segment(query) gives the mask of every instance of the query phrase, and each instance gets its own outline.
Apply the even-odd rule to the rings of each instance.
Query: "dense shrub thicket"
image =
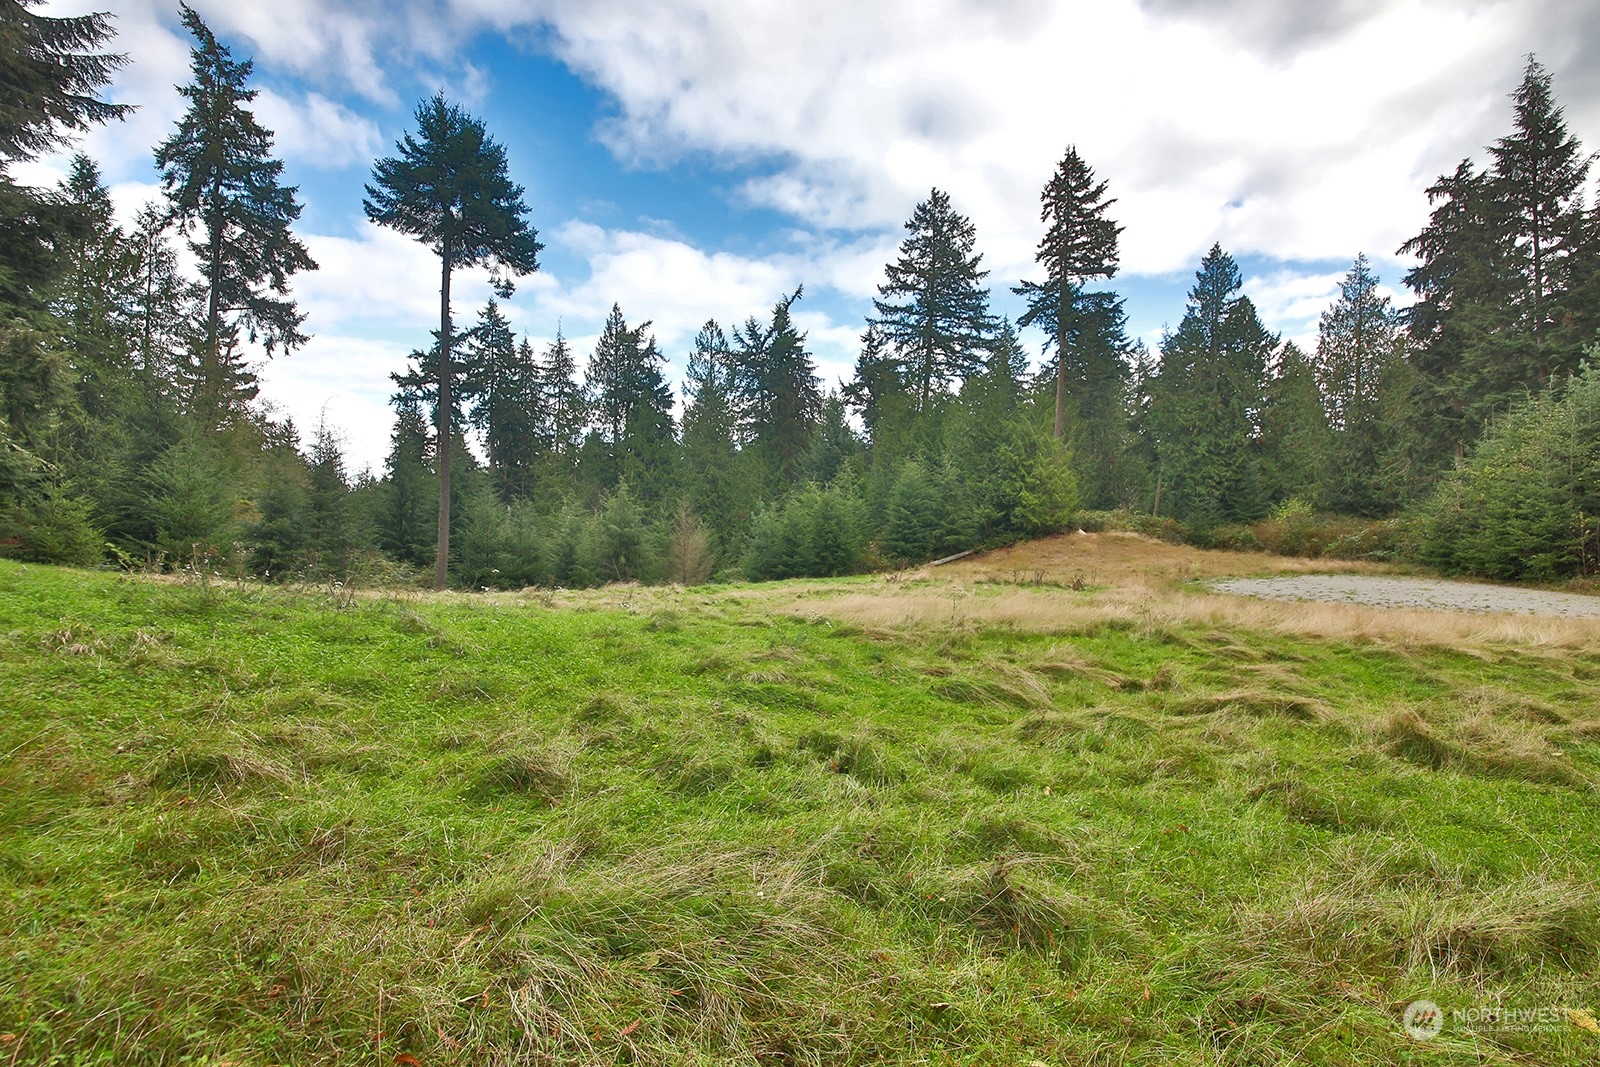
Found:
[[[1558,381],[1499,419],[1466,463],[1449,474],[1419,512],[1419,552],[1424,561],[1450,571],[1504,578],[1547,579],[1600,570],[1600,367],[1590,365],[1572,379]]]

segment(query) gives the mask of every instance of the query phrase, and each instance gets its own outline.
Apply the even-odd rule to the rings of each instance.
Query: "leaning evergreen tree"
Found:
[[[985,345],[996,324],[989,310],[989,291],[982,283],[988,272],[978,268],[982,257],[974,252],[975,228],[970,219],[953,210],[948,194],[934,187],[928,199],[918,204],[904,227],[910,233],[901,244],[897,261],[886,266],[886,280],[873,304],[877,317],[868,320],[898,353],[906,380],[911,386],[920,412],[926,412],[935,392],[975,371],[982,361]]]
[[[1024,282],[1012,291],[1028,300],[1029,309],[1019,320],[1019,326],[1053,323],[1057,365],[1054,436],[1064,438],[1069,344],[1087,298],[1103,294],[1083,294],[1082,287],[1090,278],[1114,276],[1118,266],[1117,240],[1122,228],[1105,216],[1114,199],[1106,199],[1107,182],[1095,182],[1093,171],[1071,145],[1041,195],[1041,219],[1048,227],[1037,248],[1036,261],[1044,266],[1048,279],[1042,283]]]
[[[156,149],[155,158],[173,217],[187,234],[198,227],[198,236],[189,243],[201,270],[205,306],[198,351],[196,408],[206,426],[214,427],[227,419],[230,407],[255,396],[254,376],[246,367],[238,347],[241,328],[249,342],[260,341],[270,356],[278,346],[291,351],[308,340],[300,329],[305,317],[290,297],[290,278],[299,271],[316,269],[316,263],[290,229],[301,213],[296,187],[281,185],[282,162],[272,157],[273,134],[261,126],[248,106],[259,92],[245,86],[253,71],[253,61],[236,61],[189,5],[181,4],[182,21],[198,42],[191,50],[192,82],[178,90],[190,103],[175,132]]]
[[[431,249],[441,259],[438,402],[439,513],[434,588],[443,590],[448,579],[451,447],[451,345],[450,286],[453,269],[490,264],[519,276],[535,271],[541,244],[527,220],[522,187],[510,181],[504,147],[488,136],[484,124],[437,94],[417,107],[418,137],[406,133],[397,145],[399,156],[377,160],[373,167],[374,184],[367,185],[363,207],[369,220],[414,237]],[[509,296],[513,284],[509,278],[499,281],[500,295]]]

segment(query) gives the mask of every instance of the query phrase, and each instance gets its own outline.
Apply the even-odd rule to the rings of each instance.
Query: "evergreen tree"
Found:
[[[540,244],[535,230],[527,223],[521,188],[509,179],[505,149],[488,136],[484,125],[438,94],[417,107],[418,138],[407,133],[397,145],[399,155],[376,161],[363,204],[368,219],[418,239],[440,257],[441,270],[439,338],[443,356],[438,360],[439,434],[439,513],[434,583],[436,589],[444,589],[448,575],[452,457],[452,339],[450,284],[454,269],[489,264],[518,276],[536,270]],[[500,281],[501,295],[509,297],[513,284],[507,279]]]
[[[493,298],[482,309],[477,325],[467,334],[461,391],[471,402],[467,419],[482,435],[490,476],[503,503],[527,496],[534,463],[539,447],[537,421],[540,405],[538,369],[529,346],[518,347],[510,324]]]
[[[93,52],[112,38],[112,14],[102,13],[71,17],[53,17],[33,13],[42,0],[9,0],[0,7],[0,82],[5,85],[5,104],[0,110],[0,171],[16,160],[29,159],[67,143],[71,134],[125,116],[133,107],[100,101],[96,95],[126,61],[126,56]]]
[[[1261,417],[1261,444],[1263,489],[1273,504],[1296,499],[1310,505],[1324,483],[1331,446],[1327,421],[1313,363],[1299,347],[1291,342],[1284,345],[1264,390]]]
[[[1378,280],[1362,254],[1341,283],[1339,299],[1321,316],[1314,369],[1331,437],[1320,497],[1321,504],[1339,512],[1374,515],[1384,512],[1388,498],[1381,476],[1389,446],[1390,428],[1384,408],[1384,387],[1401,355],[1400,318],[1386,297],[1377,291]]]
[[[428,429],[419,397],[412,391],[401,391],[390,398],[396,409],[396,422],[391,434],[391,448],[385,463],[384,491],[379,513],[378,538],[381,549],[402,562],[420,566],[429,562],[436,536],[434,511],[437,492],[430,466],[432,455]]]
[[[682,431],[685,489],[694,513],[707,520],[722,546],[732,545],[748,513],[754,493],[736,444],[737,416],[736,406],[737,370],[734,354],[719,323],[709,319],[695,337],[684,381],[685,405]]]
[[[821,393],[810,356],[805,347],[806,336],[795,328],[790,309],[804,291],[799,288],[775,304],[771,321],[765,326],[753,317],[735,331],[738,363],[737,388],[742,440],[759,455],[767,470],[770,489],[793,481],[813,435],[821,409]]]
[[[538,367],[538,392],[544,412],[544,421],[549,442],[552,470],[571,475],[589,418],[589,410],[582,387],[576,379],[576,362],[570,346],[558,328],[556,339],[548,346]]]
[[[588,364],[585,386],[588,402],[604,439],[614,445],[621,443],[630,413],[642,402],[650,386],[653,368],[644,366],[643,334],[652,325],[646,321],[637,329],[630,329],[618,304],[613,304]]]
[[[67,143],[74,133],[125,115],[131,108],[98,100],[97,93],[125,61],[123,56],[96,51],[113,37],[110,14],[58,17],[36,14],[37,0],[6,0],[0,4],[0,244],[0,510],[12,507],[34,488],[45,469],[34,452],[53,421],[56,405],[72,400],[71,370],[60,348],[60,329],[44,305],[63,264],[57,248],[65,237],[85,234],[90,224],[76,207],[52,192],[16,185],[9,172],[12,165]],[[63,502],[62,508],[83,510],[78,502]]]
[[[1215,244],[1202,262],[1180,327],[1164,339],[1150,417],[1159,460],[1157,508],[1201,527],[1260,518],[1268,501],[1255,444],[1266,371],[1278,341],[1260,322],[1252,302],[1239,292],[1242,282],[1233,259]]]
[[[283,163],[271,157],[273,135],[259,124],[248,106],[259,91],[246,87],[254,63],[236,60],[189,6],[180,4],[183,22],[199,43],[191,49],[192,82],[178,90],[190,103],[175,132],[156,149],[155,158],[173,215],[187,233],[198,225],[199,234],[189,245],[199,264],[205,306],[198,351],[196,408],[206,426],[218,426],[257,392],[239,345],[241,328],[249,342],[261,341],[270,356],[278,346],[291,351],[307,340],[300,328],[305,318],[288,295],[293,274],[317,268],[305,247],[289,230],[303,209],[296,199],[297,188],[280,184]]]
[[[881,331],[870,323],[861,338],[862,344],[852,379],[843,389],[843,399],[861,418],[874,463],[891,463],[910,451],[915,401],[903,375],[903,368],[893,355]]]
[[[1427,463],[1436,469],[1461,458],[1489,421],[1555,377],[1575,372],[1600,320],[1593,297],[1599,293],[1600,245],[1581,198],[1590,160],[1566,129],[1562,113],[1553,100],[1550,77],[1531,57],[1515,94],[1514,131],[1491,146],[1492,166],[1480,173],[1468,159],[1428,190],[1434,209],[1426,227],[1399,250],[1421,261],[1404,279],[1418,297],[1405,314],[1413,348],[1414,394],[1408,431]]]
[[[1480,405],[1494,402],[1505,384],[1479,380],[1472,366],[1493,368],[1493,360],[1471,358],[1486,347],[1493,349],[1510,340],[1499,323],[1510,300],[1500,243],[1496,240],[1489,180],[1464,159],[1451,175],[1441,177],[1427,191],[1433,210],[1423,231],[1400,247],[1400,254],[1418,257],[1419,262],[1403,279],[1417,297],[1404,314],[1416,372],[1413,395],[1409,403],[1411,432],[1420,442],[1428,464],[1436,467],[1463,453],[1484,413]]]
[[[1041,220],[1048,227],[1037,248],[1036,261],[1045,267],[1047,277],[1044,283],[1024,282],[1013,290],[1030,305],[1018,325],[1027,326],[1038,322],[1043,329],[1052,326],[1057,361],[1054,435],[1059,438],[1065,437],[1069,365],[1082,366],[1085,379],[1100,380],[1115,376],[1101,367],[1090,370],[1090,360],[1079,354],[1075,359],[1068,354],[1087,308],[1085,302],[1104,305],[1107,299],[1115,302],[1117,316],[1121,315],[1119,299],[1102,294],[1085,294],[1082,287],[1092,278],[1114,276],[1118,266],[1117,240],[1122,228],[1105,216],[1114,199],[1106,199],[1107,181],[1096,182],[1091,168],[1082,159],[1071,145],[1041,195]],[[1091,409],[1105,397],[1093,395],[1088,401]]]
[[[101,13],[72,17],[52,17],[32,12],[40,0],[8,0],[0,5],[0,84],[5,88],[0,110],[0,310],[39,308],[41,290],[56,273],[55,241],[62,232],[83,225],[70,206],[49,193],[15,184],[8,171],[14,163],[31,159],[69,142],[70,137],[95,125],[126,116],[132,106],[102,102],[96,94],[125,62],[124,56],[96,51],[113,37],[112,15]]]
[[[1526,369],[1526,385],[1541,386],[1553,375],[1575,372],[1580,349],[1572,345],[1566,352],[1551,349],[1563,316],[1566,292],[1572,287],[1571,263],[1583,235],[1583,190],[1592,157],[1583,153],[1579,142],[1567,130],[1561,108],[1553,102],[1551,76],[1530,55],[1522,81],[1513,96],[1515,103],[1514,133],[1498,140],[1489,150],[1493,158],[1491,192],[1497,207],[1507,261],[1518,283],[1515,309],[1518,323],[1534,340],[1534,363]],[[1593,337],[1583,337],[1579,342],[1586,345]]]
[[[960,474],[973,509],[973,520],[981,540],[997,535],[1004,506],[1002,479],[995,477],[1001,451],[1013,442],[1016,422],[1023,418],[1022,403],[1028,359],[1008,318],[1003,322],[979,372],[969,377],[961,387],[959,415],[947,429],[946,453],[953,468]]]
[[[886,266],[886,279],[873,303],[877,318],[868,320],[896,353],[919,412],[927,411],[935,393],[975,370],[995,323],[988,310],[989,292],[982,283],[988,272],[978,269],[982,257],[974,252],[975,228],[970,220],[952,209],[948,195],[935,187],[927,200],[918,204],[904,227],[909,233],[900,247],[898,260]]]
[[[824,484],[831,482],[861,450],[861,443],[848,419],[848,409],[843,395],[837,390],[830,390],[823,398],[817,425],[810,444],[801,464],[800,473],[803,480]]]
[[[311,449],[306,507],[306,540],[317,570],[327,576],[347,579],[359,553],[369,545],[369,534],[355,508],[338,437],[325,420],[319,426]]]
[[[614,304],[589,363],[585,389],[600,432],[599,448],[591,450],[590,463],[602,462],[604,470],[590,472],[608,487],[627,480],[644,499],[655,499],[670,488],[675,448],[672,393],[662,373],[664,361],[647,322],[630,329],[618,306]]]

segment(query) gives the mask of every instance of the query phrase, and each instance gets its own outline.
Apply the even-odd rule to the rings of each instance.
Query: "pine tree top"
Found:
[[[418,239],[447,261],[448,268],[494,263],[519,276],[538,270],[538,253],[544,248],[527,219],[528,209],[522,199],[524,188],[510,179],[505,148],[489,135],[484,124],[438,94],[418,105],[415,113],[418,135],[406,133],[397,144],[398,156],[376,160],[363,204],[368,219]]]

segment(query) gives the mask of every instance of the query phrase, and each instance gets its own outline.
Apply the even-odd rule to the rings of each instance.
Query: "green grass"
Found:
[[[0,562],[0,1064],[637,1063],[1371,1064],[1594,1063],[1600,1037],[1566,1021],[1538,1032],[1450,1025],[1426,1044],[1402,1034],[1401,1009],[1422,996],[1446,1008],[1595,1009],[1600,952],[1600,654],[1328,644],[1255,632],[1114,623],[1040,635],[961,622],[899,633],[783,614],[737,588],[657,594],[625,607],[616,595],[337,601],[273,590],[186,586]]]

